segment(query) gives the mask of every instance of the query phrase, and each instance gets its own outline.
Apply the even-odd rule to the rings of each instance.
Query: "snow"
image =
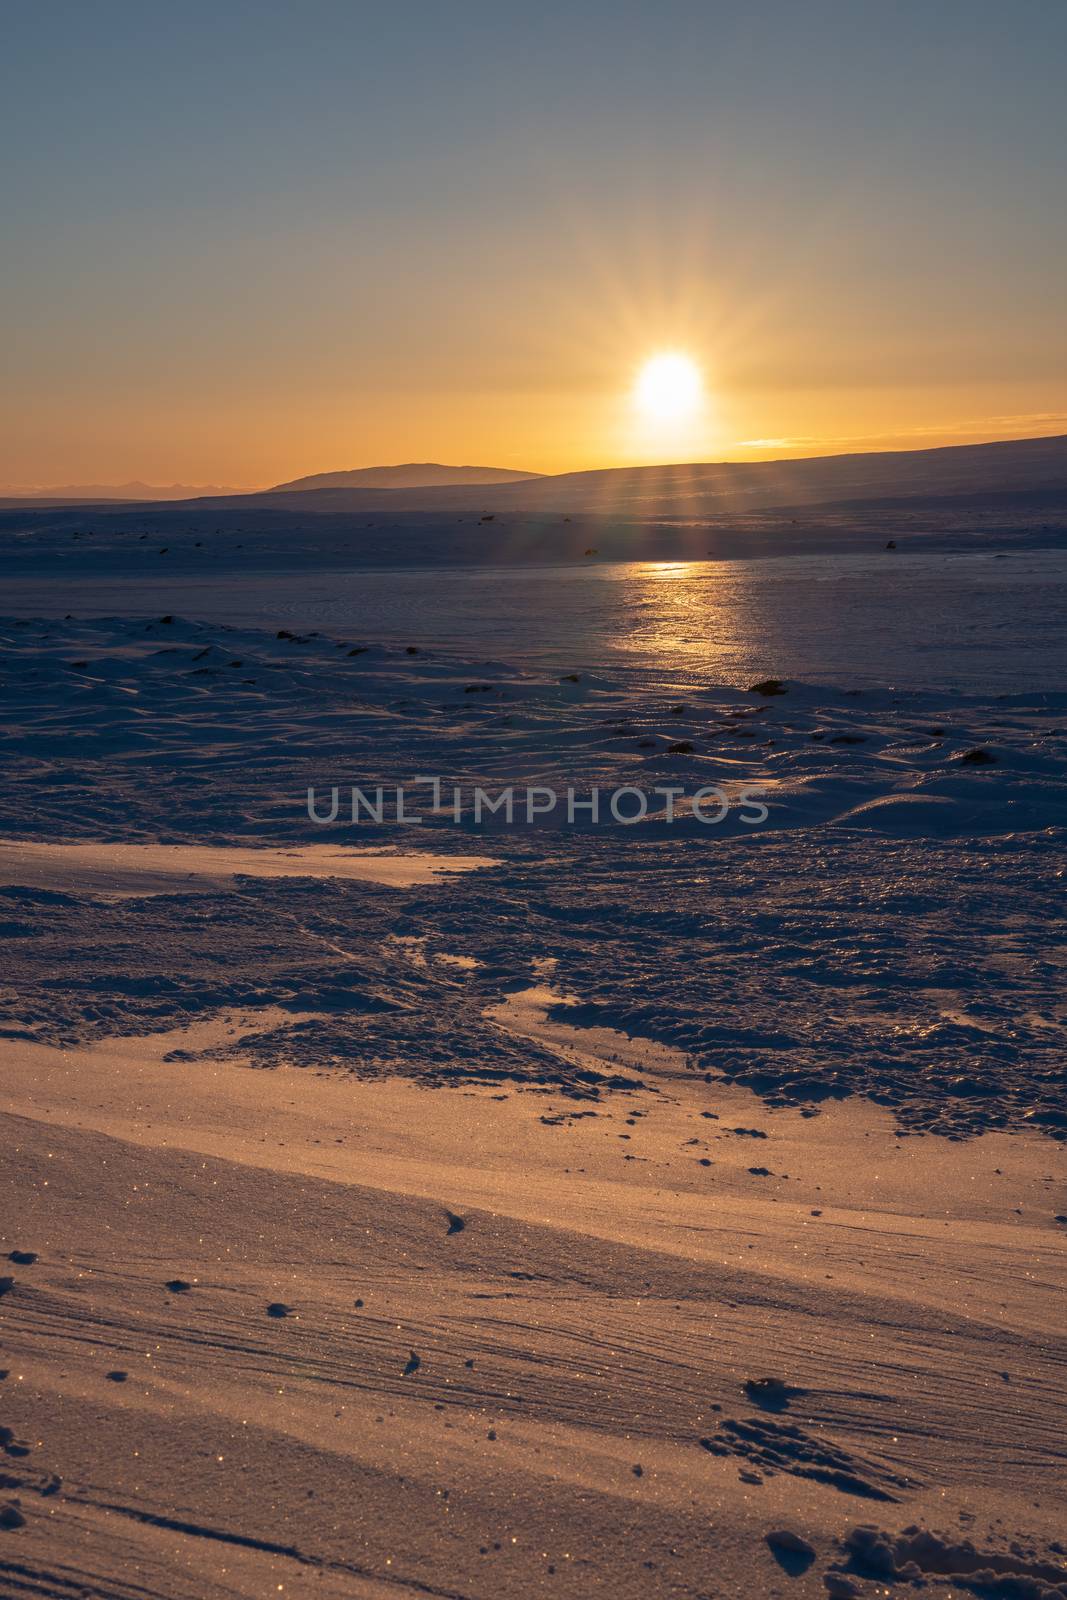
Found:
[[[874,1595],[905,1584],[937,1594],[1048,1600],[1067,1593],[1063,1527],[1064,1029],[1062,936],[1067,690],[1051,622],[1063,591],[1062,558],[1034,553],[980,569],[902,553],[904,566],[872,599],[870,565],[602,574],[574,587],[560,574],[458,576],[253,572],[246,584],[156,583],[75,566],[47,595],[19,577],[2,632],[0,916],[6,955],[0,1002],[7,1373],[0,1385],[5,1501],[0,1571],[49,1594],[82,1588],[200,1600],[283,1591],[332,1595]],[[413,786],[433,775],[450,787],[680,788],[675,821],[659,805],[640,824],[434,813],[422,784],[419,823],[313,822],[307,788]],[[701,824],[688,799],[705,784],[763,793],[766,821]]]
[[[137,896],[157,892],[189,892],[191,879],[218,886],[235,877],[264,878],[317,878],[364,881],[406,887],[435,882],[447,874],[495,865],[493,858],[434,855],[426,852],[397,854],[308,846],[293,850],[215,846],[124,844],[54,844],[15,840],[0,842],[0,884],[34,888],[55,889],[109,896],[121,893]]]

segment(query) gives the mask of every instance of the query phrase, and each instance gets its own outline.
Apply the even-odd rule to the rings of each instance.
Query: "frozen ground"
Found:
[[[1066,692],[1047,689],[1001,695],[820,688],[787,680],[779,694],[699,688],[682,699],[583,673],[558,676],[441,653],[176,620],[12,624],[7,628],[4,822],[11,845],[0,852],[9,947],[4,1010],[9,1029],[64,1042],[197,1020],[222,1002],[253,1003],[266,994],[330,1016],[263,1035],[256,1052],[360,1072],[439,1072],[492,1082],[505,1068],[483,1008],[529,981],[535,959],[550,958],[584,1018],[683,1048],[688,1072],[737,1078],[779,1102],[862,1093],[894,1106],[905,1125],[962,1130],[1027,1123],[1064,1134],[1061,914]],[[343,881],[274,882],[279,850],[311,844],[489,856],[501,863],[436,893]],[[565,806],[525,824],[525,785],[605,793],[603,823],[566,826]],[[707,785],[761,793],[769,816],[753,826],[736,805],[719,825],[694,822],[685,798]],[[345,822],[353,783],[369,795],[404,784],[422,824]],[[620,784],[640,789],[658,809],[631,827],[612,821],[605,797]],[[515,823],[471,812],[473,786],[519,790]],[[204,847],[244,850],[228,888],[203,873]],[[464,815],[432,814],[426,774],[460,786]],[[507,1074],[554,1082],[555,1067],[509,1043]],[[397,936],[469,961],[462,974],[433,961],[410,962]],[[342,801],[335,824],[310,821],[308,787],[322,815],[335,785]],[[161,844],[190,882],[159,877]],[[670,824],[656,787],[681,789]],[[172,850],[195,845],[201,865]],[[101,861],[99,844],[124,846]]]
[[[897,688],[935,696],[949,690],[990,694],[1062,689],[1064,617],[1067,613],[1067,551],[974,541],[964,550],[931,552],[918,534],[889,552],[880,533],[855,540],[847,551],[762,560],[611,562],[581,556],[582,539],[603,540],[602,531],[580,536],[574,559],[566,565],[393,565],[410,540],[427,556],[435,540],[399,528],[378,551],[364,547],[362,536],[299,539],[300,571],[293,572],[294,544],[260,534],[193,540],[194,529],[156,544],[32,539],[24,551],[0,541],[3,612],[24,617],[156,617],[162,613],[257,630],[287,629],[384,644],[431,646],[467,663],[490,659],[559,676],[578,669],[636,689],[742,686],[772,674],[840,688]],[[451,549],[446,530],[435,529],[443,561]]]
[[[799,1110],[770,1110],[747,1091],[671,1075],[669,1053],[597,1031],[549,1023],[535,997],[510,1003],[499,1036],[530,1037],[597,1077],[620,1069],[655,1086],[577,1101],[565,1094],[352,1079],[290,1068],[251,1072],[231,1047],[270,1019],[224,1008],[194,1029],[63,1050],[22,1040],[8,1045],[0,1097],[8,1155],[2,1174],[10,1284],[2,1299],[7,1372],[1,1388],[5,1499],[20,1520],[0,1540],[0,1593],[210,1599],[238,1596],[672,1597],[885,1596],[899,1566],[901,1594],[1061,1600],[1067,1589],[1063,1528],[1063,1241],[1049,1215],[1057,1148],[997,1132],[950,1149],[937,1139],[896,1140],[890,1116],[854,1101],[806,1119]]]
[[[1063,1528],[1064,993],[1062,936],[1067,688],[1055,627],[1064,558],[1035,552],[965,566],[908,564],[872,600],[870,571],[629,572],[570,581],[544,573],[390,586],[366,573],[333,595],[296,580],[203,591],[199,612],[115,605],[133,592],[55,584],[45,621],[24,584],[3,633],[0,919],[5,941],[1,1095],[11,1192],[0,1425],[10,1526],[0,1549],[0,1592],[99,1596],[386,1595],[868,1596],[913,1590],[1031,1600],[1067,1594]],[[473,785],[681,789],[674,822],[655,809],[638,825],[472,820]],[[401,785],[431,774],[463,790],[462,820],[315,825],[306,791]],[[684,798],[707,784],[763,792],[766,822],[701,825]]]

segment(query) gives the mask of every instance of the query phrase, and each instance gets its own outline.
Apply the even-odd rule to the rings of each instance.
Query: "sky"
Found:
[[[1066,6],[1060,0],[810,1],[622,0],[290,2],[0,3],[0,216],[0,485],[125,482],[262,486],[316,471],[432,459],[552,472],[646,461],[748,459],[1067,432]],[[643,362],[666,350],[686,354],[703,376],[699,402],[682,416],[652,416],[633,399]]]

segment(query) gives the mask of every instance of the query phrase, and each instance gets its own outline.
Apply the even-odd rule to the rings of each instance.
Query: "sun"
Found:
[[[703,398],[703,378],[700,368],[690,357],[680,352],[664,352],[649,358],[639,370],[634,389],[634,400],[638,409],[649,419],[658,422],[681,421],[694,416],[700,409]]]

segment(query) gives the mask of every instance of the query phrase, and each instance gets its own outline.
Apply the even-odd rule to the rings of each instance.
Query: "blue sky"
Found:
[[[678,440],[706,457],[750,451],[752,438],[820,449],[1060,429],[1067,332],[1064,311],[1067,6],[1046,4],[540,4],[475,4],[6,6],[0,101],[2,127],[4,434],[0,479],[13,483],[138,477],[252,483],[375,460],[441,456],[553,469],[670,454],[673,440],[634,437],[623,404],[635,364],[661,346],[690,350],[705,371],[711,401],[700,438]]]

